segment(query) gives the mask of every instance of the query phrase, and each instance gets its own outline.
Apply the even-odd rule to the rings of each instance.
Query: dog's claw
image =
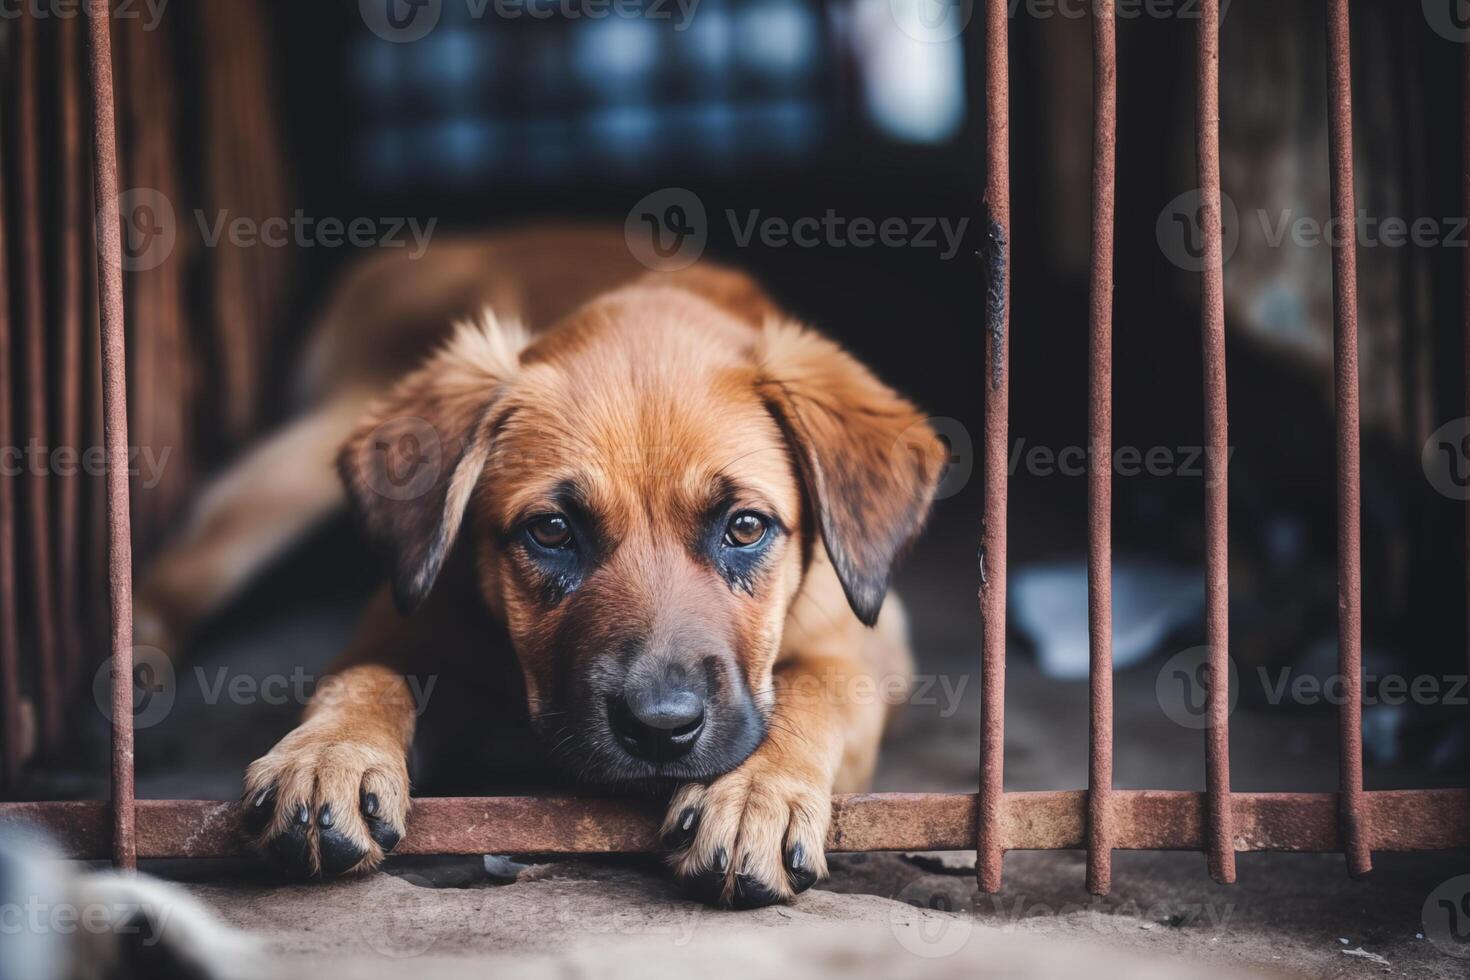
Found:
[[[391,825],[383,821],[371,817],[368,822],[369,834],[385,854],[389,853],[397,846],[401,839],[401,834]]]
[[[804,847],[798,840],[790,849],[787,854],[786,865],[789,879],[793,893],[799,894],[809,889],[817,880],[817,874],[808,864]]]
[[[242,829],[246,837],[253,840],[261,835],[274,817],[275,809],[275,788],[272,786],[258,792],[243,809],[241,816]]]
[[[676,851],[683,850],[694,840],[698,827],[699,813],[697,809],[691,806],[683,809],[674,825],[663,835],[661,842],[665,850]]]

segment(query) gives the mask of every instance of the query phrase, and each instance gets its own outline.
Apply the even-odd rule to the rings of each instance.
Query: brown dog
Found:
[[[405,674],[463,672],[492,660],[519,670],[490,687],[513,692],[549,755],[590,783],[673,787],[664,831],[675,871],[705,901],[754,906],[793,896],[824,875],[831,792],[860,790],[870,780],[888,708],[874,681],[908,677],[909,657],[901,613],[887,593],[891,565],[923,523],[945,454],[919,412],[828,339],[786,320],[748,277],[710,266],[650,275],[633,264],[620,235],[573,229],[543,229],[437,247],[419,262],[380,258],[350,279],[332,306],[308,364],[317,407],[218,482],[185,537],[152,568],[140,595],[140,621],[160,637],[186,628],[343,498],[326,465],[332,454],[361,525],[388,558],[393,588],[373,602],[357,638],[310,703],[301,725],[248,770],[245,799],[259,846],[281,863],[324,877],[374,867],[402,836],[409,803],[408,751],[415,738],[416,706]],[[419,368],[387,388],[397,366],[435,349]],[[510,705],[470,712],[494,721]]]

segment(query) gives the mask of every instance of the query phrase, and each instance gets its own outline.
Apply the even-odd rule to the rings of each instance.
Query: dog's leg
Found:
[[[757,907],[793,897],[827,875],[824,847],[829,826],[832,792],[864,789],[870,778],[891,703],[902,700],[908,687],[906,642],[901,635],[901,616],[895,608],[896,627],[880,618],[878,630],[867,632],[843,609],[839,616],[826,616],[821,610],[832,606],[799,599],[789,624],[783,661],[774,672],[774,701],[765,741],[740,767],[708,784],[686,784],[674,795],[661,834],[675,872],[694,895],[711,904],[737,908]],[[796,625],[804,622],[818,628],[814,633]],[[906,672],[890,675],[883,673],[897,666]]]
[[[243,829],[266,857],[287,870],[302,875],[329,877],[374,868],[402,837],[409,803],[408,752],[413,736],[418,706],[403,669],[405,652],[414,648],[410,622],[398,616],[386,591],[376,598],[363,620],[355,643],[316,689],[300,725],[246,771]]]
[[[231,599],[268,563],[346,503],[334,466],[335,454],[364,411],[367,397],[342,394],[271,436],[216,479],[203,492],[181,535],[165,546],[145,570],[135,601],[138,643],[160,647],[167,655],[176,656],[178,643],[187,630]]]

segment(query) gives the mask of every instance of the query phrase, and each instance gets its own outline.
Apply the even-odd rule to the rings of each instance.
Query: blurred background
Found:
[[[561,0],[177,0],[136,5],[114,25],[126,239],[131,442],[156,462],[133,479],[134,539],[138,567],[182,524],[196,491],[255,438],[293,415],[295,365],[334,282],[379,246],[331,242],[324,223],[361,221],[414,247],[409,226],[441,238],[548,217],[623,224],[648,196],[681,187],[701,205],[707,255],[750,270],[796,315],[836,337],[939,419],[956,457],[929,530],[897,580],[912,610],[921,670],[948,683],[913,711],[881,773],[881,789],[973,789],[978,766],[977,569],[983,275],[977,258],[983,166],[983,26],[968,0],[629,0],[615,5]],[[1223,6],[1221,81],[1231,439],[1232,650],[1239,702],[1232,719],[1236,790],[1336,788],[1335,712],[1329,696],[1282,695],[1299,677],[1329,683],[1337,661],[1330,250],[1319,230],[1329,217],[1323,4],[1290,0],[1234,0]],[[1463,416],[1459,69],[1467,36],[1434,4],[1362,4],[1353,7],[1357,204],[1374,221],[1359,249],[1364,444],[1365,720],[1369,788],[1463,784],[1467,760],[1464,510],[1470,459]],[[1114,442],[1121,456],[1114,491],[1120,788],[1200,788],[1204,745],[1177,677],[1203,639],[1203,417],[1193,105],[1195,2],[1120,5]],[[1091,149],[1091,23],[1082,0],[1018,0],[1011,18],[1012,396],[1011,582],[1008,783],[1015,789],[1080,788],[1086,775],[1085,482],[1074,451],[1086,445],[1086,351]],[[6,386],[19,444],[96,446],[94,251],[65,232],[67,208],[94,207],[70,148],[80,133],[76,18],[0,19],[7,86],[3,164],[13,349]],[[219,700],[218,677],[313,674],[330,660],[380,576],[345,518],[272,567],[243,600],[193,634],[171,680],[141,679],[169,708],[139,707],[139,796],[233,797],[244,766],[289,729],[301,704]],[[106,718],[94,694],[105,643],[98,477],[16,473],[17,524],[23,763],[6,790],[13,799],[105,796]],[[752,223],[831,217],[843,224],[811,245],[743,233]],[[217,234],[223,222],[297,218],[307,230],[278,246]],[[858,240],[852,222],[895,219],[907,233],[902,244]],[[45,648],[57,649],[63,707],[45,705]],[[1420,696],[1380,696],[1379,677],[1428,678]],[[1429,221],[1409,243],[1388,222]]]

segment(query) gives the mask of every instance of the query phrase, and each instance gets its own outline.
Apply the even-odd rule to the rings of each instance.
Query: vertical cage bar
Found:
[[[90,0],[88,57],[93,127],[93,166],[95,199],[102,215],[97,223],[104,422],[105,426],[112,707],[112,761],[113,861],[118,868],[136,868],[136,826],[134,774],[130,519],[129,515],[128,446],[121,227],[115,211],[118,201],[117,147],[114,115],[110,15],[105,0]]]
[[[21,286],[21,313],[24,335],[24,387],[28,434],[46,452],[37,459],[26,446],[27,487],[26,520],[29,540],[30,592],[32,598],[34,647],[36,651],[42,745],[47,753],[58,752],[62,736],[61,676],[57,645],[51,557],[50,472],[47,383],[48,379],[43,267],[44,245],[40,213],[41,193],[39,166],[40,145],[38,110],[38,14],[29,11],[18,20],[16,69],[18,76],[18,191]]]
[[[1228,413],[1225,344],[1222,205],[1219,136],[1219,41],[1220,19],[1218,0],[1202,0],[1198,31],[1196,132],[1201,234],[1204,249],[1201,292],[1206,454],[1206,632],[1209,655],[1206,745],[1206,784],[1208,815],[1208,859],[1211,877],[1224,884],[1236,880],[1229,754]]]
[[[14,786],[22,764],[22,741],[19,642],[15,548],[16,509],[14,480],[0,477],[0,726],[0,766],[0,786]],[[9,392],[14,377],[8,267],[7,218],[5,212],[5,195],[0,193],[0,392],[0,446],[14,446],[16,436]],[[0,191],[6,186],[3,146],[0,146]]]
[[[981,765],[977,822],[977,873],[980,890],[993,893],[1000,889],[1004,854],[1004,715],[1007,551],[1009,263],[1010,259],[1008,27],[1007,0],[986,0],[985,48],[986,130],[985,145],[986,175],[983,201],[987,220],[984,367],[986,386],[983,431],[984,512],[979,555],[982,634]]]
[[[1464,215],[1470,219],[1470,44],[1464,44],[1461,51],[1462,93],[1461,122],[1462,134],[1462,206]],[[1464,343],[1464,415],[1470,420],[1470,248],[1462,249],[1462,308]],[[1466,506],[1465,552],[1466,556],[1466,654],[1470,658],[1470,497],[1467,497]]]
[[[75,17],[61,19],[57,68],[57,88],[61,119],[61,136],[59,297],[58,436],[61,446],[79,455],[86,452],[82,445],[82,327],[83,305],[82,255],[84,222],[90,222],[83,200],[83,132],[80,81],[80,26]],[[58,555],[58,603],[65,684],[69,686],[80,668],[80,574],[81,477],[79,469],[59,477],[56,550]]]
[[[1339,713],[1340,772],[1339,804],[1342,839],[1350,873],[1356,877],[1371,871],[1371,857],[1366,843],[1361,730],[1361,496],[1356,245],[1357,228],[1354,186],[1351,76],[1350,11],[1348,0],[1330,0],[1328,22],[1329,132],[1333,221],[1337,231],[1333,244],[1334,345],[1338,498],[1338,550],[1339,670],[1342,681],[1343,702]]]
[[[1093,894],[1106,895],[1110,889],[1113,833],[1111,807],[1113,783],[1113,692],[1111,558],[1112,454],[1112,329],[1116,131],[1116,44],[1113,0],[1095,0],[1094,17],[1092,244],[1090,280],[1088,535],[1088,599],[1090,654],[1090,735],[1087,887]]]

